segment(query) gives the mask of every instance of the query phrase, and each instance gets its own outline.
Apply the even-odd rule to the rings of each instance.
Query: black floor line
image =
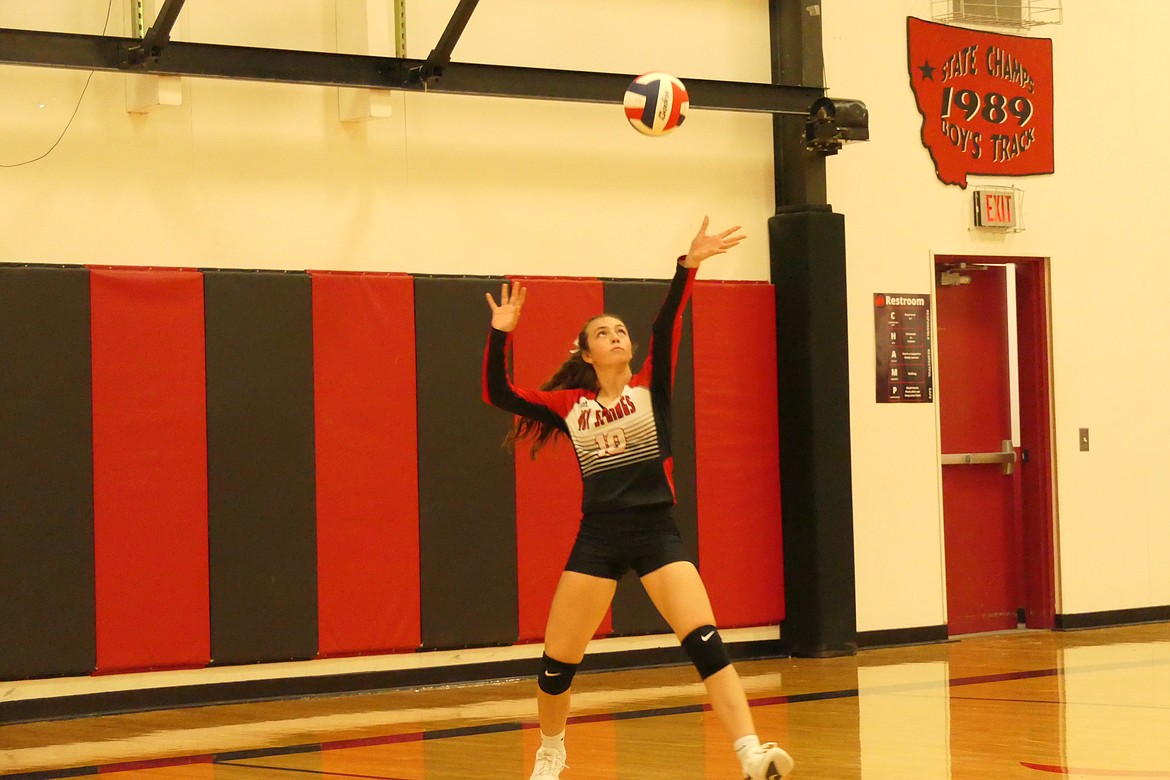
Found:
[[[317,775],[323,777],[350,778],[361,780],[406,780],[408,779],[385,775],[370,775],[334,772],[301,768],[262,765],[229,761],[216,761],[216,766],[233,766],[272,771],[297,773]]]

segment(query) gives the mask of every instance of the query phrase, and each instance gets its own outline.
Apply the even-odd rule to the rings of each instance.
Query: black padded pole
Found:
[[[851,474],[848,339],[844,217],[825,205],[786,209],[769,219],[772,277],[776,293],[781,482],[786,608],[781,634],[783,647],[792,655],[814,658],[856,653],[856,619]]]

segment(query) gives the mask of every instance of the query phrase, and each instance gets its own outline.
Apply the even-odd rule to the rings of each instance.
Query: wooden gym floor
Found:
[[[967,637],[935,645],[865,650],[851,658],[759,661],[739,663],[761,737],[784,744],[797,760],[794,780],[981,778],[1170,778],[1170,622],[1074,632],[1020,631]],[[0,726],[0,774],[28,779],[116,773],[113,780],[526,780],[537,741],[532,681],[522,681],[221,706]],[[690,667],[578,675],[564,780],[683,780],[739,777],[726,734],[703,704],[703,690]]]

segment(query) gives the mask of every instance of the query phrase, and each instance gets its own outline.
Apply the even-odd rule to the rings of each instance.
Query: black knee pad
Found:
[[[687,635],[682,641],[682,645],[703,680],[729,665],[731,661],[716,627],[711,625],[706,625],[698,628]]]
[[[560,695],[569,689],[576,671],[578,664],[569,664],[557,661],[546,654],[542,655],[542,661],[538,679],[538,685],[541,690],[550,695]]]

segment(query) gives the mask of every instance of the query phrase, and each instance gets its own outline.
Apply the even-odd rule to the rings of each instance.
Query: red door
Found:
[[[993,266],[984,270],[965,268],[959,273],[970,282],[948,285],[941,281],[937,288],[938,382],[943,461],[942,474],[948,621],[950,635],[1016,628],[1019,610],[1025,606],[1022,582],[1023,539],[1018,500],[1018,469],[1013,466],[1007,475],[1003,463],[978,463],[989,455],[1011,447],[1012,434],[1006,282],[1006,268]],[[969,454],[973,463],[947,463]]]

